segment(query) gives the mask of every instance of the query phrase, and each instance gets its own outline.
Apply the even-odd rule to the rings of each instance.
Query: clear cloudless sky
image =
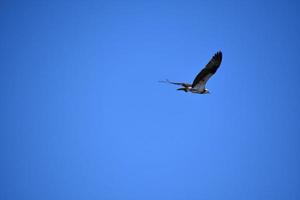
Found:
[[[296,200],[300,199],[300,91],[299,86],[300,2],[291,0],[254,1],[209,0],[189,1],[142,0],[82,1],[30,1],[1,0],[0,5],[0,200],[176,200]],[[223,51],[223,62],[217,73],[206,85],[212,95],[199,95],[176,91],[176,86],[157,82],[167,78],[174,81],[192,82],[195,76],[218,49]]]

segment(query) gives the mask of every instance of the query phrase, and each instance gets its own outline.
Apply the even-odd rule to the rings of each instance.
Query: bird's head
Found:
[[[209,90],[205,89],[203,94],[211,94]]]

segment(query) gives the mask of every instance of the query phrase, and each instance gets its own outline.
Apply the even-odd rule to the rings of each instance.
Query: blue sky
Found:
[[[144,1],[4,1],[0,3],[0,160],[0,199],[15,200],[23,199],[38,200],[68,199],[139,200],[200,200],[300,199],[300,115],[299,65],[300,27],[299,14],[300,4],[296,1]],[[207,84],[212,95],[195,95],[177,91],[175,86],[157,82],[168,78],[174,81],[192,82],[195,76],[218,49],[223,51],[223,62],[217,73]]]

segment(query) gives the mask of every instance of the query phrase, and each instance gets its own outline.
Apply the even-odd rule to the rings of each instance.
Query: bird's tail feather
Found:
[[[181,91],[180,90],[187,92],[188,90],[185,88],[178,88],[177,90]]]

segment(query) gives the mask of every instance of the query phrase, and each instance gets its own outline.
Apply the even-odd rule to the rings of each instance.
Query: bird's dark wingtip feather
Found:
[[[222,51],[218,51],[215,55],[222,56]]]
[[[222,60],[222,51],[218,51],[214,56],[214,58],[219,59],[217,60]]]
[[[161,80],[157,82],[164,83],[169,83],[171,82],[167,79],[163,80]]]

